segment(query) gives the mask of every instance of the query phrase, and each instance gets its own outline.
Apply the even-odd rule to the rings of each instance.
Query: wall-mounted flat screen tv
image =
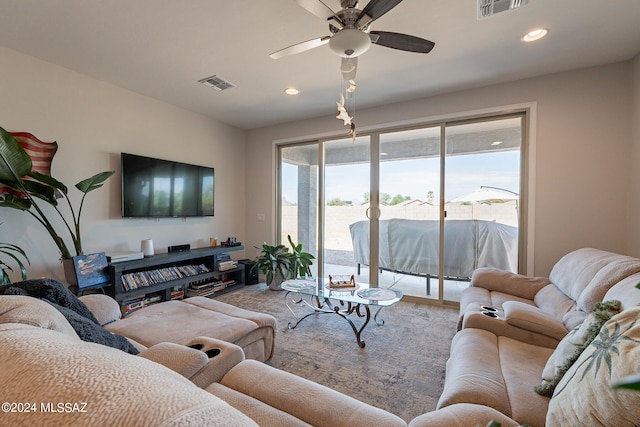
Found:
[[[214,215],[214,168],[146,157],[121,152],[122,202],[122,217],[148,217],[152,218],[167,217],[201,217]]]

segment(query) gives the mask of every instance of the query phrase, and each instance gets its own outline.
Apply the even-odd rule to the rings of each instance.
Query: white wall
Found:
[[[632,63],[620,63],[469,90],[371,109],[358,109],[356,123],[362,128],[388,123],[453,115],[471,111],[532,102],[536,103],[535,151],[536,165],[534,173],[535,200],[531,208],[535,212],[533,268],[529,272],[546,276],[555,262],[564,254],[577,248],[588,246],[624,253],[628,250],[629,234],[626,226],[627,214],[627,200],[631,170],[631,149]],[[247,146],[247,247],[274,240],[273,217],[275,211],[273,190],[273,140],[304,139],[310,136],[344,131],[331,108],[326,117],[255,130],[248,133]],[[266,213],[266,222],[257,222],[256,213]]]
[[[631,92],[632,94],[632,107],[631,111],[632,117],[632,153],[630,157],[632,165],[629,181],[628,229],[628,246],[629,254],[636,257],[640,257],[640,166],[640,126],[640,52],[633,61],[631,70],[633,83]]]
[[[52,175],[68,185],[77,206],[81,195],[72,185],[102,170],[118,171],[104,187],[88,194],[83,215],[83,241],[85,253],[101,251],[139,250],[141,239],[152,238],[157,252],[166,252],[168,245],[188,243],[195,247],[208,245],[210,237],[236,236],[242,242],[245,238],[245,132],[202,116],[113,86],[4,48],[0,49],[0,126],[9,131],[26,131],[45,141],[57,140],[59,148],[52,165]],[[122,219],[120,215],[120,178],[119,155],[120,151],[215,167],[215,216],[211,218],[146,220]],[[58,251],[53,242],[34,219],[14,210],[1,208],[0,216],[0,242],[16,243],[26,250],[31,260],[28,277],[48,276],[63,279]]]

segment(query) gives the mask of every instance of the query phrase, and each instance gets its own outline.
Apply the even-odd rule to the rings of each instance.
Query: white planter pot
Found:
[[[286,280],[283,276],[279,271],[275,271],[273,279],[270,284],[269,282],[269,287],[271,290],[278,291],[282,290],[281,284]]]

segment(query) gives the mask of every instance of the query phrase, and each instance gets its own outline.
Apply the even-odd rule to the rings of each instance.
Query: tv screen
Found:
[[[122,217],[173,217],[214,216],[214,168],[200,166],[141,156],[125,153],[121,153],[122,193]]]

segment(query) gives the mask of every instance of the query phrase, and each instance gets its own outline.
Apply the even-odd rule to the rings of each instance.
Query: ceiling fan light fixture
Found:
[[[329,41],[329,47],[336,55],[347,58],[352,57],[356,57],[366,52],[369,48],[371,44],[370,36],[366,33],[360,30],[353,28],[348,28],[341,30],[332,36]]]

